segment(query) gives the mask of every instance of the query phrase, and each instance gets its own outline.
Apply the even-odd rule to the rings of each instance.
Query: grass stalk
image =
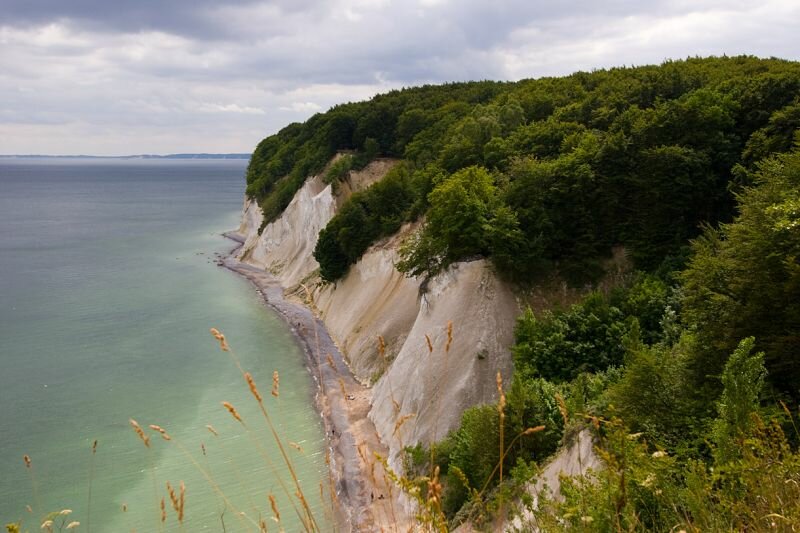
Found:
[[[287,497],[301,522],[307,529],[307,521],[295,503],[293,497],[288,488],[279,474],[275,465],[269,455],[241,417],[232,405],[227,402],[222,402],[226,407],[234,418],[244,427],[247,434],[254,446],[265,461],[275,479],[276,479]]]
[[[502,483],[503,479],[503,464],[505,455],[504,440],[504,428],[505,412],[506,398],[503,389],[502,374],[498,371],[496,376],[496,380],[499,398],[498,399],[499,449],[500,453],[499,470],[499,483]]]
[[[292,462],[277,432],[260,394],[259,394],[251,375],[244,371],[238,359],[228,344],[223,334],[214,328],[212,328],[211,333],[220,342],[220,347],[223,351],[227,352],[249,387],[253,395],[256,399],[260,410],[286,464],[297,491],[297,494],[308,517],[308,522],[311,526],[311,531],[319,531],[319,527],[304,496]],[[240,418],[240,422],[244,425]]]
[[[87,506],[86,525],[87,533],[90,533],[91,529],[91,513],[92,491],[92,486],[94,470],[96,450],[97,450],[98,441],[95,439],[92,445],[89,470]]]
[[[226,505],[237,517],[245,528],[249,530],[250,528],[245,521],[245,517],[257,530],[259,525],[244,513],[237,510],[237,509],[210,475],[194,457],[181,443],[174,439],[170,440],[193,465],[201,474],[217,494],[222,498]]]
[[[507,455],[511,450],[516,442],[522,437],[544,430],[546,426],[539,426],[528,428],[514,437],[509,444],[501,454],[501,456],[497,464],[486,480],[480,491],[478,493],[478,497],[482,496],[489,485],[491,480],[498,471],[500,469],[502,469],[502,464]]]
[[[41,513],[43,512],[41,501],[39,497],[38,488],[35,475],[33,468],[33,464],[32,460],[29,455],[25,454],[23,457],[24,462],[30,478],[32,488],[32,492],[34,497],[34,502],[36,506],[36,512]]]

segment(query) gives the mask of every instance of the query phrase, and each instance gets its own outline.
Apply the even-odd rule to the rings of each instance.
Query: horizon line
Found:
[[[66,154],[0,154],[0,158],[81,158],[104,159],[149,159],[180,158],[221,158],[242,159],[251,157],[251,153],[230,152],[226,153],[192,152],[183,152],[179,153],[159,154],[139,154],[117,155]]]

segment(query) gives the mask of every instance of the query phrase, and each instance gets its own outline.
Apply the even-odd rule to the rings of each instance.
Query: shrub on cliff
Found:
[[[502,203],[492,176],[484,167],[467,167],[447,177],[441,176],[427,199],[429,206],[426,222],[420,232],[401,249],[401,260],[397,265],[399,270],[410,275],[433,274],[456,260],[471,257],[495,257],[500,265],[510,267],[514,260],[515,253],[522,246],[523,240],[515,214]]]
[[[384,179],[351,197],[320,233],[313,255],[320,265],[320,274],[324,281],[333,282],[343,277],[350,265],[356,262],[366,250],[377,238],[394,234],[408,217],[415,200],[411,185],[411,178],[407,168],[403,165],[398,165],[390,171]]]
[[[582,372],[596,372],[622,364],[625,352],[624,339],[632,330],[633,324],[617,307],[613,306],[599,293],[594,293],[583,301],[562,312],[545,311],[538,319],[529,308],[518,320],[515,332],[516,340],[513,350],[517,373],[559,381],[569,381]]]

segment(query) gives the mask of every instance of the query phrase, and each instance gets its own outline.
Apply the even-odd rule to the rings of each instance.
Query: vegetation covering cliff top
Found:
[[[248,194],[260,200],[267,221],[276,218],[308,175],[321,172],[334,153],[349,150],[323,177],[332,183],[379,155],[402,160],[383,180],[348,199],[320,235],[315,252],[323,279],[336,282],[376,239],[396,232],[404,222],[421,219],[420,229],[404,245],[398,267],[410,275],[431,276],[457,260],[489,258],[499,274],[523,287],[553,273],[577,285],[588,286],[603,275],[604,258],[619,246],[635,264],[624,283],[610,292],[594,292],[570,308],[523,313],[516,322],[513,381],[498,404],[467,409],[460,428],[439,443],[425,443],[409,451],[408,474],[441,473],[441,499],[420,501],[431,522],[446,528],[467,520],[480,524],[522,502],[534,513],[531,525],[546,531],[752,531],[800,528],[800,435],[797,426],[800,390],[800,63],[750,57],[671,60],[659,66],[622,68],[511,83],[475,82],[395,91],[361,103],[343,105],[283,130],[259,144],[248,169]],[[526,485],[541,465],[574,431],[591,427],[604,471],[564,484],[561,501],[526,499]]]
[[[486,81],[428,86],[392,91],[365,102],[342,104],[264,139],[255,150],[247,172],[247,194],[260,202],[267,223],[279,215],[308,176],[319,173],[337,151],[356,151],[348,163],[361,168],[374,156],[389,156],[404,160],[389,176],[392,186],[355,196],[321,235],[316,255],[325,279],[338,280],[374,240],[397,230],[402,222],[427,215],[428,226],[408,248],[403,268],[411,273],[432,273],[455,260],[476,256],[490,257],[503,275],[523,283],[555,268],[577,283],[600,275],[600,260],[616,245],[623,245],[639,267],[653,270],[668,256],[679,256],[688,239],[698,235],[700,224],[731,220],[735,194],[752,181],[754,165],[769,154],[790,149],[794,130],[800,123],[800,63],[746,56],[669,61],[659,66],[619,68],[508,83]]]

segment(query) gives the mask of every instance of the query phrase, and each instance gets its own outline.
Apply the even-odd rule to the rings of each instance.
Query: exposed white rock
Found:
[[[497,394],[495,377],[498,371],[509,380],[512,369],[509,348],[513,340],[513,329],[519,306],[511,288],[496,278],[487,260],[453,264],[448,270],[430,281],[427,292],[418,299],[416,317],[406,339],[388,370],[374,388],[373,405],[370,416],[383,440],[390,448],[392,466],[400,467],[399,454],[404,446],[440,440],[459,424],[461,413],[470,406],[495,401]],[[453,323],[452,342],[447,352],[449,321]],[[429,351],[425,335],[430,338],[434,352]],[[400,428],[396,427],[397,421],[410,417]]]
[[[266,269],[273,273],[285,287],[291,287],[301,282],[319,267],[312,255],[319,233],[335,214],[335,202],[330,185],[325,185],[317,175],[307,180],[278,219],[266,225],[260,236],[253,236],[253,225],[249,221],[246,242],[239,256],[241,261]],[[245,217],[254,222],[260,218],[245,210]]]
[[[363,381],[373,381],[380,377],[374,389],[372,408],[369,415],[382,439],[390,447],[392,465],[399,466],[399,454],[405,445],[441,439],[459,424],[461,413],[472,405],[494,401],[496,394],[495,376],[498,371],[509,380],[512,368],[509,348],[513,340],[513,327],[520,308],[512,289],[495,276],[488,262],[482,260],[456,264],[429,282],[425,291],[420,293],[421,280],[407,278],[396,270],[397,250],[403,238],[412,228],[407,226],[397,235],[370,248],[339,283],[318,287],[315,291],[315,304],[329,332],[348,360],[356,376]],[[301,282],[313,283],[318,265],[312,254],[319,232],[333,216],[339,201],[318,176],[309,178],[280,217],[266,226],[259,237],[257,231],[263,219],[259,207],[246,200],[240,232],[246,238],[238,259],[273,272],[285,288],[292,288]],[[352,172],[339,191],[339,195],[348,195],[380,179],[396,162],[378,159],[360,172]],[[447,325],[453,321],[453,341],[447,353]],[[385,358],[378,353],[378,335],[386,340]],[[396,432],[395,426],[401,416],[408,419]],[[425,335],[431,339],[435,351],[429,353]]]
[[[241,225],[238,232],[246,238],[237,258],[241,261],[268,270],[278,278],[284,287],[290,288],[307,279],[320,267],[312,255],[319,233],[327,224],[343,201],[353,193],[364,189],[384,176],[398,161],[387,159],[377,159],[358,171],[351,171],[340,185],[338,194],[334,195],[333,187],[324,183],[321,177],[324,172],[307,180],[278,219],[266,225],[261,234],[257,234],[263,220],[262,211],[255,201],[245,199]],[[331,163],[341,156],[337,155]]]
[[[400,350],[417,317],[419,286],[418,280],[408,278],[396,270],[397,253],[396,248],[402,237],[396,236],[385,245],[371,248],[350,270],[343,280],[334,285],[323,286],[314,299],[327,328],[347,358],[352,370],[361,381],[372,382],[385,371],[389,363]],[[385,358],[378,353],[378,335],[384,338],[386,345]]]
[[[591,470],[596,471],[604,466],[594,450],[594,439],[588,429],[582,429],[569,445],[561,449],[546,465],[534,483],[528,485],[526,490],[533,496],[533,510],[537,508],[540,497],[546,493],[549,498],[559,500],[564,499],[560,491],[561,477],[577,477],[586,475]],[[506,526],[505,531],[512,532],[522,531],[529,532],[539,532],[532,511],[524,510],[521,516],[515,518]]]

